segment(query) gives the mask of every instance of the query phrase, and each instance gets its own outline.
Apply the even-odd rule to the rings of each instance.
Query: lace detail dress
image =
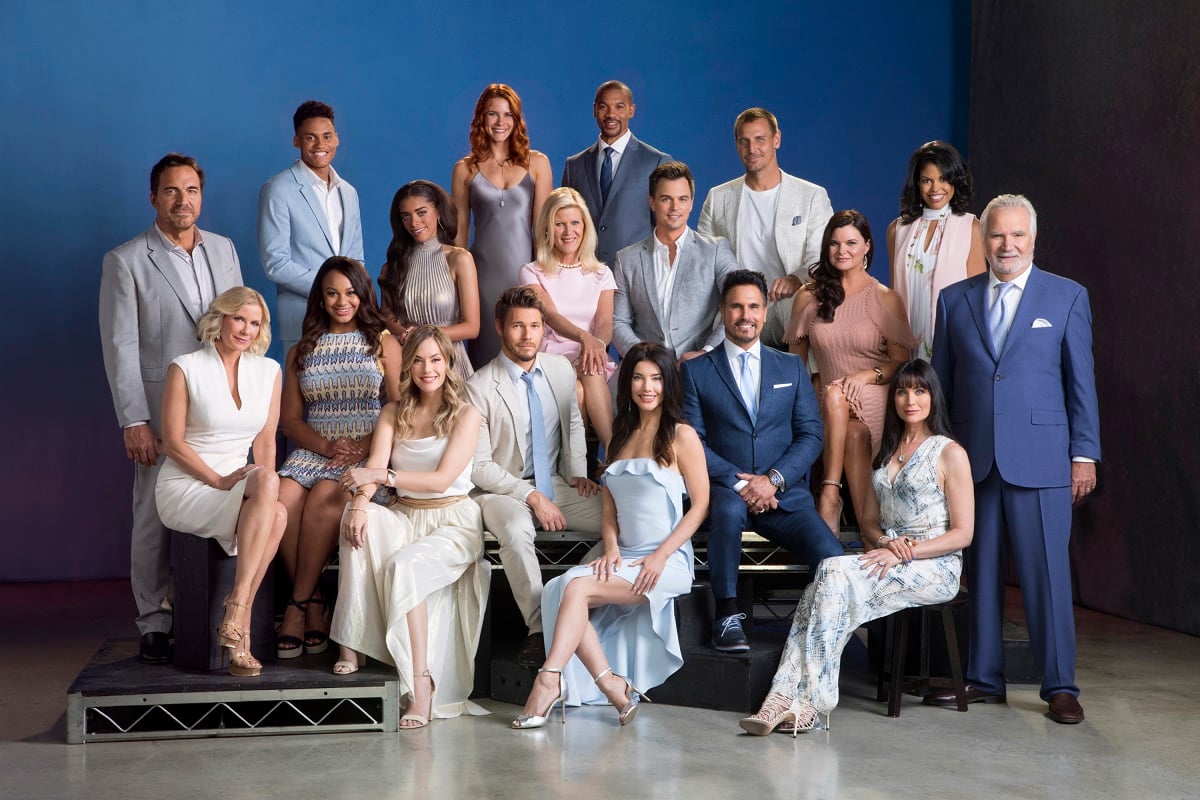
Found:
[[[830,385],[841,385],[847,375],[877,367],[888,360],[888,344],[895,344],[912,351],[915,341],[907,321],[896,316],[883,306],[878,297],[879,283],[873,278],[865,288],[847,296],[834,311],[833,320],[827,323],[817,317],[817,302],[810,303],[789,321],[784,341],[791,343],[807,338],[818,367],[821,381],[821,395]],[[888,394],[888,385],[868,385],[850,405],[854,416],[862,421],[870,431],[873,450],[879,446]]]
[[[810,702],[821,714],[828,714],[837,704],[841,653],[856,629],[865,623],[909,607],[946,602],[957,596],[962,562],[961,551],[927,559],[919,559],[892,568],[882,579],[870,574],[857,554],[823,559],[797,607],[780,664],[775,675],[771,691]],[[946,496],[937,482],[937,462],[944,447],[952,441],[943,436],[930,436],[890,482],[886,464],[872,474],[872,483],[880,502],[881,524],[888,533],[924,541],[945,534],[950,521]]]

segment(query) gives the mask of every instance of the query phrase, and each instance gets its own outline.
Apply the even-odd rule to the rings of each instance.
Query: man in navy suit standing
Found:
[[[976,488],[975,538],[965,557],[971,594],[969,609],[971,628],[967,675],[969,702],[1005,703],[1002,621],[1007,552],[1011,552],[1020,582],[1032,646],[1044,669],[1040,697],[1048,702],[1051,720],[1072,725],[1085,718],[1074,679],[1075,637],[1068,547],[1072,507],[1096,488],[1096,462],[1100,457],[1098,407],[1094,378],[1090,308],[1086,289],[1073,281],[1042,271],[1032,264],[1038,223],[1033,205],[1022,195],[1002,195],[989,202],[980,219],[989,271],[945,288],[939,295],[932,362],[941,379],[955,432],[969,456]],[[929,695],[927,703],[954,704],[952,695]]]
[[[602,84],[596,91],[593,110],[600,134],[597,142],[566,160],[560,185],[576,189],[584,198],[597,231],[597,258],[612,268],[618,251],[648,237],[654,223],[643,193],[652,172],[660,165],[672,160],[670,156],[637,139],[629,129],[629,121],[634,116],[635,106],[630,88],[620,81],[611,80]]]
[[[763,273],[737,269],[727,275],[722,286],[721,316],[726,336],[721,345],[682,364],[685,415],[704,443],[711,486],[708,549],[711,582],[716,605],[712,647],[722,652],[743,652],[749,649],[736,603],[736,587],[742,531],[749,529],[806,559],[813,569],[824,558],[843,554],[843,547],[818,515],[804,478],[822,448],[822,422],[806,368],[800,357],[761,346],[760,337],[767,313],[767,286]]]

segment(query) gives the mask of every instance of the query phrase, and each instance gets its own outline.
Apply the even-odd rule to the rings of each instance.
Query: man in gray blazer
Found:
[[[155,223],[146,231],[107,253],[103,260],[99,302],[99,318],[103,358],[118,421],[124,430],[125,454],[134,462],[130,577],[138,613],[141,659],[148,663],[166,663],[170,658],[169,632],[173,624],[168,595],[170,556],[168,532],[159,519],[154,494],[161,456],[160,417],[165,374],[172,359],[200,348],[195,326],[215,296],[242,283],[239,260],[231,240],[195,226],[201,209],[204,173],[193,158],[172,152],[161,159],[150,172],[150,200],[157,212]]]
[[[761,340],[773,347],[782,347],[782,335],[791,312],[791,299],[806,279],[808,267],[819,259],[819,250],[824,230],[833,212],[826,189],[783,172],[776,161],[782,137],[776,117],[765,108],[751,108],[739,114],[735,122],[735,144],[746,171],[744,175],[711,189],[703,206],[698,229],[703,234],[727,238],[740,264],[746,268],[762,272],[767,279],[769,290],[769,311]]]
[[[655,212],[655,227],[648,238],[618,252],[615,274],[617,287],[614,306],[613,343],[622,356],[637,342],[652,341],[672,349],[680,360],[690,359],[718,345],[725,335],[717,322],[721,287],[727,274],[740,268],[727,241],[695,232],[687,224],[693,202],[695,184],[688,167],[680,162],[668,162],[653,170],[648,182],[650,207]]]
[[[635,106],[630,88],[620,81],[611,80],[602,84],[596,91],[593,111],[600,133],[598,142],[566,160],[560,185],[576,189],[584,198],[597,231],[597,259],[610,266],[619,250],[646,237],[653,226],[653,218],[644,205],[641,193],[651,172],[658,166],[671,160],[670,156],[639,140],[629,131],[629,120],[634,117]]]
[[[562,356],[539,352],[544,329],[544,307],[536,292],[528,286],[507,289],[496,304],[496,326],[501,338],[501,353],[474,373],[467,384],[472,403],[481,411],[484,420],[472,473],[485,528],[499,540],[502,566],[530,632],[517,658],[523,666],[540,666],[545,658],[540,602],[542,587],[540,568],[534,545],[535,527],[548,531],[571,529],[600,536],[601,508],[598,486],[587,478],[585,435],[576,396],[576,378],[573,365]]]
[[[325,103],[312,100],[300,104],[294,115],[294,146],[298,148],[300,157],[292,166],[270,179],[260,190],[258,213],[259,252],[267,277],[277,284],[277,308],[278,332],[285,359],[289,349],[299,340],[309,292],[316,272],[329,256],[342,255],[363,262],[364,252],[357,191],[332,168],[339,141],[334,125],[334,110]]]

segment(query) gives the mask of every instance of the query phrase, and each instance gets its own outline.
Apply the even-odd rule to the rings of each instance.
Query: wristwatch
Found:
[[[881,368],[875,366],[874,370],[876,377],[875,384],[882,384],[883,382],[884,374]]]
[[[394,469],[388,468],[387,473],[386,485],[389,487],[395,487],[396,473]]]
[[[781,494],[786,491],[786,482],[783,476],[778,470],[771,468],[766,473],[771,485]]]

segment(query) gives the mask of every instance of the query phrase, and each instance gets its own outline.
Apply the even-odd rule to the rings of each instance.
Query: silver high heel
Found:
[[[617,674],[609,667],[593,680],[599,687],[600,679],[610,673],[624,682],[626,687],[626,703],[622,708],[618,709],[619,723],[623,726],[632,722],[638,710],[641,701],[652,702],[644,693],[639,690],[625,677]]]
[[[559,677],[559,695],[552,700],[544,715],[521,714],[511,724],[512,729],[533,729],[543,727],[549,720],[556,705],[560,706],[561,723],[565,725],[565,717],[567,694],[565,679],[562,674],[562,668],[538,668],[537,673],[557,673]]]

